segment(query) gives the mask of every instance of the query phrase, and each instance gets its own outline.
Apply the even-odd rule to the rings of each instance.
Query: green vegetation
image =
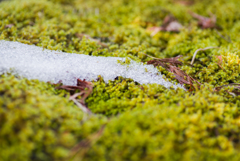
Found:
[[[0,95],[1,93],[0,102],[0,125],[1,129],[0,136],[0,148],[1,146],[0,156],[1,160],[55,160],[68,157],[71,149],[76,143],[97,130],[100,125],[104,123],[104,119],[93,117],[87,121],[88,123],[84,122],[83,114],[73,103],[69,102],[67,98],[62,97],[63,92],[56,93],[54,89],[51,85],[35,80],[30,81],[25,79],[20,80],[12,76],[2,76],[0,80]]]
[[[169,58],[182,55],[180,69],[198,81],[201,85],[194,83],[192,91],[168,89],[157,84],[141,85],[129,79],[119,77],[114,81],[106,83],[100,78],[94,84],[93,92],[86,100],[86,104],[95,115],[85,115],[69,98],[69,93],[63,90],[56,90],[53,85],[35,80],[28,80],[9,75],[1,75],[0,83],[0,160],[87,160],[120,161],[124,160],[139,161],[159,160],[174,161],[240,161],[240,99],[239,90],[230,85],[234,83],[240,83],[240,38],[240,1],[236,0],[151,0],[120,0],[116,1],[110,0],[43,0],[39,1],[31,0],[11,0],[0,2],[0,39],[32,44],[53,50],[60,50],[66,52],[99,56],[127,57],[140,62],[146,62],[153,59],[147,55],[159,58]],[[161,31],[152,36],[149,28],[162,25],[166,16],[172,14],[184,27],[178,33]],[[205,29],[198,26],[198,21],[192,17],[189,11],[208,17],[212,14],[217,18],[216,24],[219,28]],[[193,67],[190,64],[193,54],[198,48],[204,48],[214,46],[219,48],[198,52]],[[174,75],[162,67],[157,67],[167,79],[178,82],[174,79]],[[119,63],[128,65],[129,61]],[[219,87],[225,85],[229,86]]]

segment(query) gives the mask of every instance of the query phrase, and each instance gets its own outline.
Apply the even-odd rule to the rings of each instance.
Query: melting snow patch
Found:
[[[109,80],[114,80],[117,76],[121,76],[125,78],[130,78],[137,82],[141,84],[151,84],[156,83],[162,85],[166,87],[183,88],[180,84],[175,84],[164,80],[160,72],[155,68],[151,65],[145,65],[131,60],[131,63],[128,65],[122,65],[117,62],[118,60],[125,61],[125,58],[113,57],[109,57],[91,56],[79,54],[66,53],[57,51],[53,51],[45,49],[32,45],[23,44],[18,42],[13,42],[1,40],[0,43],[0,74],[10,72],[29,79],[38,79],[46,82],[50,81],[56,84],[60,79],[64,85],[76,85],[76,78],[85,79],[88,81],[96,80],[100,74],[106,83]]]

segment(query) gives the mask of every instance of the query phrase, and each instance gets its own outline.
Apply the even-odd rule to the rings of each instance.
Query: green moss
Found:
[[[104,120],[100,121],[97,117],[89,120],[89,121],[98,119],[98,121],[87,126],[88,130],[84,130],[83,113],[72,103],[68,101],[68,99],[61,96],[63,94],[54,94],[56,93],[54,89],[51,85],[35,80],[31,81],[24,79],[18,79],[12,76],[2,76],[0,79],[0,129],[1,127],[0,136],[0,148],[1,146],[0,156],[1,160],[57,160],[68,157],[71,149],[74,146],[81,140],[85,138],[85,137],[98,129]]]
[[[183,55],[181,69],[201,83],[200,89],[196,88],[192,93],[182,90],[167,89],[160,85],[141,85],[129,79],[121,78],[105,83],[100,77],[94,84],[93,92],[86,100],[86,104],[96,115],[85,118],[82,112],[72,103],[68,99],[69,94],[62,90],[55,90],[52,85],[34,80],[21,79],[6,75],[0,78],[0,160],[69,160],[73,146],[80,142],[81,147],[73,160],[170,160],[198,161],[213,160],[240,160],[239,152],[239,118],[240,96],[231,95],[232,88],[225,87],[219,91],[214,90],[215,87],[232,83],[240,83],[240,68],[239,64],[240,48],[239,42],[240,30],[240,17],[239,12],[240,2],[236,0],[203,0],[185,0],[194,4],[187,6],[182,1],[172,0],[134,0],[130,1],[122,0],[117,1],[109,0],[73,0],[69,1],[63,0],[12,0],[0,2],[0,39],[32,44],[48,49],[97,56],[109,56],[130,58],[139,62],[146,62],[152,59],[146,55],[150,55],[159,58],[165,58]],[[164,17],[171,14],[185,27],[178,33],[160,32],[152,37],[149,27],[162,25]],[[204,16],[209,16],[209,12],[217,16],[217,24],[223,30],[209,29],[203,30],[197,26],[197,21],[189,15],[189,10]],[[197,49],[216,45],[220,48],[198,52],[193,67],[190,64],[193,54]],[[162,67],[158,67],[165,78],[177,82],[172,74]],[[101,134],[99,131],[103,124],[107,124]],[[129,64],[129,60],[121,64]]]
[[[85,156],[80,156],[87,160],[172,160],[205,160],[239,160],[240,157],[238,153],[239,145],[239,138],[238,134],[239,126],[239,111],[238,106],[224,101],[224,97],[213,93],[213,88],[210,86],[202,88],[193,95],[178,91],[171,91],[159,92],[159,96],[162,100],[156,104],[153,100],[146,101],[142,108],[138,108],[128,111],[117,117],[112,119],[106,127],[103,135]],[[174,95],[174,100],[168,99]]]

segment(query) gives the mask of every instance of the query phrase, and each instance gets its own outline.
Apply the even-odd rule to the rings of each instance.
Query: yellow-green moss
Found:
[[[98,129],[104,121],[102,121],[96,117],[90,119],[86,131],[83,120],[83,114],[80,109],[67,99],[60,94],[56,95],[55,90],[50,84],[44,83],[37,80],[30,81],[25,79],[19,79],[12,76],[2,76],[0,79],[0,132],[0,156],[1,160],[57,160],[69,157],[70,149],[85,137]],[[94,121],[94,123],[89,124],[89,123]]]

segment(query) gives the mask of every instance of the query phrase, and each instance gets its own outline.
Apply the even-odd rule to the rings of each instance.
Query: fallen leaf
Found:
[[[58,87],[55,88],[58,89],[63,89],[69,91],[71,95],[69,99],[69,100],[73,100],[84,112],[91,113],[91,112],[87,107],[85,103],[85,99],[92,93],[93,88],[93,84],[90,82],[84,81],[86,80],[77,79],[77,86],[74,86],[62,85]],[[77,97],[78,97],[81,96],[81,99],[77,99]],[[78,90],[81,92],[75,93]],[[78,104],[79,103],[81,104]]]
[[[197,82],[198,84],[202,84],[196,80],[194,79],[183,71],[177,66],[182,65],[182,61],[181,63],[178,59],[183,56],[179,55],[179,56],[172,58],[163,58],[165,59],[154,58],[154,59],[147,62],[147,64],[151,64],[155,66],[161,66],[165,68],[168,71],[174,74],[176,81],[177,79],[180,84],[185,84],[190,85],[190,90],[193,86],[193,82]]]
[[[210,18],[199,15],[193,12],[190,12],[190,13],[192,16],[193,17],[198,20],[198,26],[202,28],[203,29],[204,29],[211,28],[209,29],[219,28],[216,24],[216,16],[212,14],[211,13],[211,17]]]
[[[171,15],[169,15],[165,17],[163,22],[162,26],[158,27],[155,26],[147,29],[152,32],[151,35],[152,36],[156,35],[159,31],[175,32],[179,32],[182,27],[183,27],[176,19],[176,18]]]
[[[182,55],[179,55],[179,56],[171,58],[166,58],[160,59],[156,58],[152,57],[153,58],[154,58],[154,59],[147,62],[147,64],[151,64],[155,66],[155,67],[160,65],[161,66],[165,68],[166,67],[166,63],[170,63],[170,64],[175,66],[182,65],[182,61],[181,63],[178,59],[182,57]]]

